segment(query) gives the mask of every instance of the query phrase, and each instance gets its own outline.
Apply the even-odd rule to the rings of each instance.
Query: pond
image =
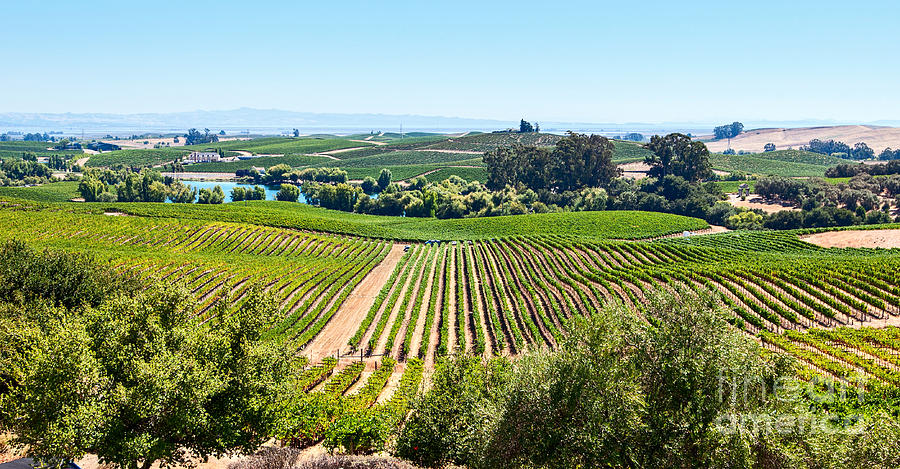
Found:
[[[218,185],[221,187],[225,194],[225,203],[232,202],[231,195],[232,188],[241,187],[245,189],[253,189],[254,185],[245,183],[214,181],[202,181],[180,180],[185,185],[198,190],[203,189],[211,189]],[[266,196],[266,200],[274,200],[277,193],[281,185],[271,186],[260,185],[265,189]],[[307,203],[304,196],[301,192],[298,201],[302,203]]]

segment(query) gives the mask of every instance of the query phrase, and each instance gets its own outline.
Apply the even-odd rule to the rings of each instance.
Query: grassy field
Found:
[[[87,214],[116,211],[143,217],[188,219],[252,224],[359,236],[406,240],[448,239],[476,239],[506,236],[536,234],[552,234],[600,239],[637,239],[701,229],[709,226],[703,220],[675,215],[651,212],[612,211],[600,212],[575,212],[448,220],[424,218],[390,217],[358,214],[324,209],[304,204],[272,201],[256,201],[247,203],[210,206],[187,204],[137,203],[108,203],[50,204],[49,207]],[[36,204],[35,209],[44,207]]]
[[[750,174],[765,175],[778,175],[788,177],[823,177],[826,169],[848,161],[843,159],[796,150],[780,150],[771,152],[746,155],[725,155],[714,153],[710,155],[710,162],[714,169],[725,171],[739,171]]]
[[[31,187],[0,187],[0,197],[11,197],[40,202],[65,202],[74,198],[80,197],[78,190],[79,182],[69,181],[63,181]]]
[[[563,136],[553,134],[535,133],[507,133],[491,133],[473,134],[458,138],[454,138],[424,146],[423,149],[435,149],[465,151],[475,151],[482,152],[491,151],[501,146],[511,145],[517,143],[528,145],[549,146],[553,146]]]
[[[653,153],[637,143],[618,140],[612,140],[615,146],[614,150],[613,159],[618,164],[640,161],[643,161],[645,157]]]
[[[79,150],[68,150],[60,151],[47,149],[56,144],[51,142],[13,141],[0,142],[0,159],[18,159],[22,157],[24,152],[34,152],[39,157],[48,157],[52,155],[59,155],[76,158],[81,156],[83,152]]]
[[[446,179],[453,175],[460,177],[468,181],[478,181],[483,183],[486,182],[488,174],[484,168],[464,167],[445,167],[447,168],[442,168],[432,173],[427,174],[425,177],[429,182],[438,182]]]

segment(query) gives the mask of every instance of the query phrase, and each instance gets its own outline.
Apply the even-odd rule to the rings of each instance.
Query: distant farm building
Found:
[[[91,142],[86,145],[87,149],[100,152],[107,151],[111,151],[120,150],[120,146],[104,142]]]
[[[193,151],[185,158],[185,162],[192,163],[218,162],[221,161],[221,156],[216,152],[203,152]]]

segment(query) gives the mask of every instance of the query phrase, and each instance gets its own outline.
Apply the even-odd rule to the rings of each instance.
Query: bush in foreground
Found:
[[[792,362],[779,355],[766,354],[749,338],[728,325],[713,298],[699,297],[681,290],[678,295],[654,296],[639,317],[621,305],[608,307],[592,317],[573,319],[557,352],[535,351],[516,359],[507,371],[497,372],[497,366],[466,357],[454,357],[437,366],[432,388],[416,402],[413,414],[398,436],[396,454],[417,464],[435,468],[457,463],[475,468],[536,467],[547,468],[590,467],[679,468],[696,467],[896,467],[900,452],[895,443],[900,436],[900,426],[895,418],[878,414],[850,426],[837,426],[828,415],[810,410],[810,401],[805,398],[808,386],[789,379]]]

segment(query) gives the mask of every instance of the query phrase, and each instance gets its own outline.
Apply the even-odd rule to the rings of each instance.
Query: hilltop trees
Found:
[[[612,161],[613,144],[603,136],[578,134],[569,132],[567,136],[559,141],[554,149],[516,144],[511,147],[502,147],[485,154],[484,159],[489,174],[487,184],[492,190],[499,190],[509,185],[514,187],[522,186],[535,190],[563,191],[580,189],[588,187],[602,187],[609,184],[611,180],[619,175],[620,171]]]
[[[889,147],[887,147],[879,154],[878,159],[883,161],[896,160],[900,159],[900,149],[896,150],[893,150]]]
[[[186,145],[213,143],[218,142],[219,138],[215,134],[211,134],[209,129],[204,129],[204,133],[200,133],[196,128],[190,128],[188,133],[184,135]]]
[[[530,133],[535,132],[535,128],[534,127],[530,122],[524,120],[524,119],[520,119],[520,127],[519,132],[522,133]]]
[[[800,150],[807,151],[827,155],[843,154],[845,156],[850,154],[850,147],[842,142],[831,140],[824,141],[817,139],[811,139],[807,145],[801,147]]]
[[[656,178],[662,178],[669,175],[679,176],[690,182],[697,182],[712,176],[711,166],[708,160],[709,152],[705,145],[701,142],[694,142],[686,135],[678,133],[673,133],[665,136],[653,136],[647,147],[653,154],[645,158],[645,163],[650,166],[649,175]]]
[[[716,140],[726,139],[730,139],[735,137],[742,133],[744,127],[742,123],[738,122],[734,122],[731,124],[722,125],[714,128],[714,135]]]

